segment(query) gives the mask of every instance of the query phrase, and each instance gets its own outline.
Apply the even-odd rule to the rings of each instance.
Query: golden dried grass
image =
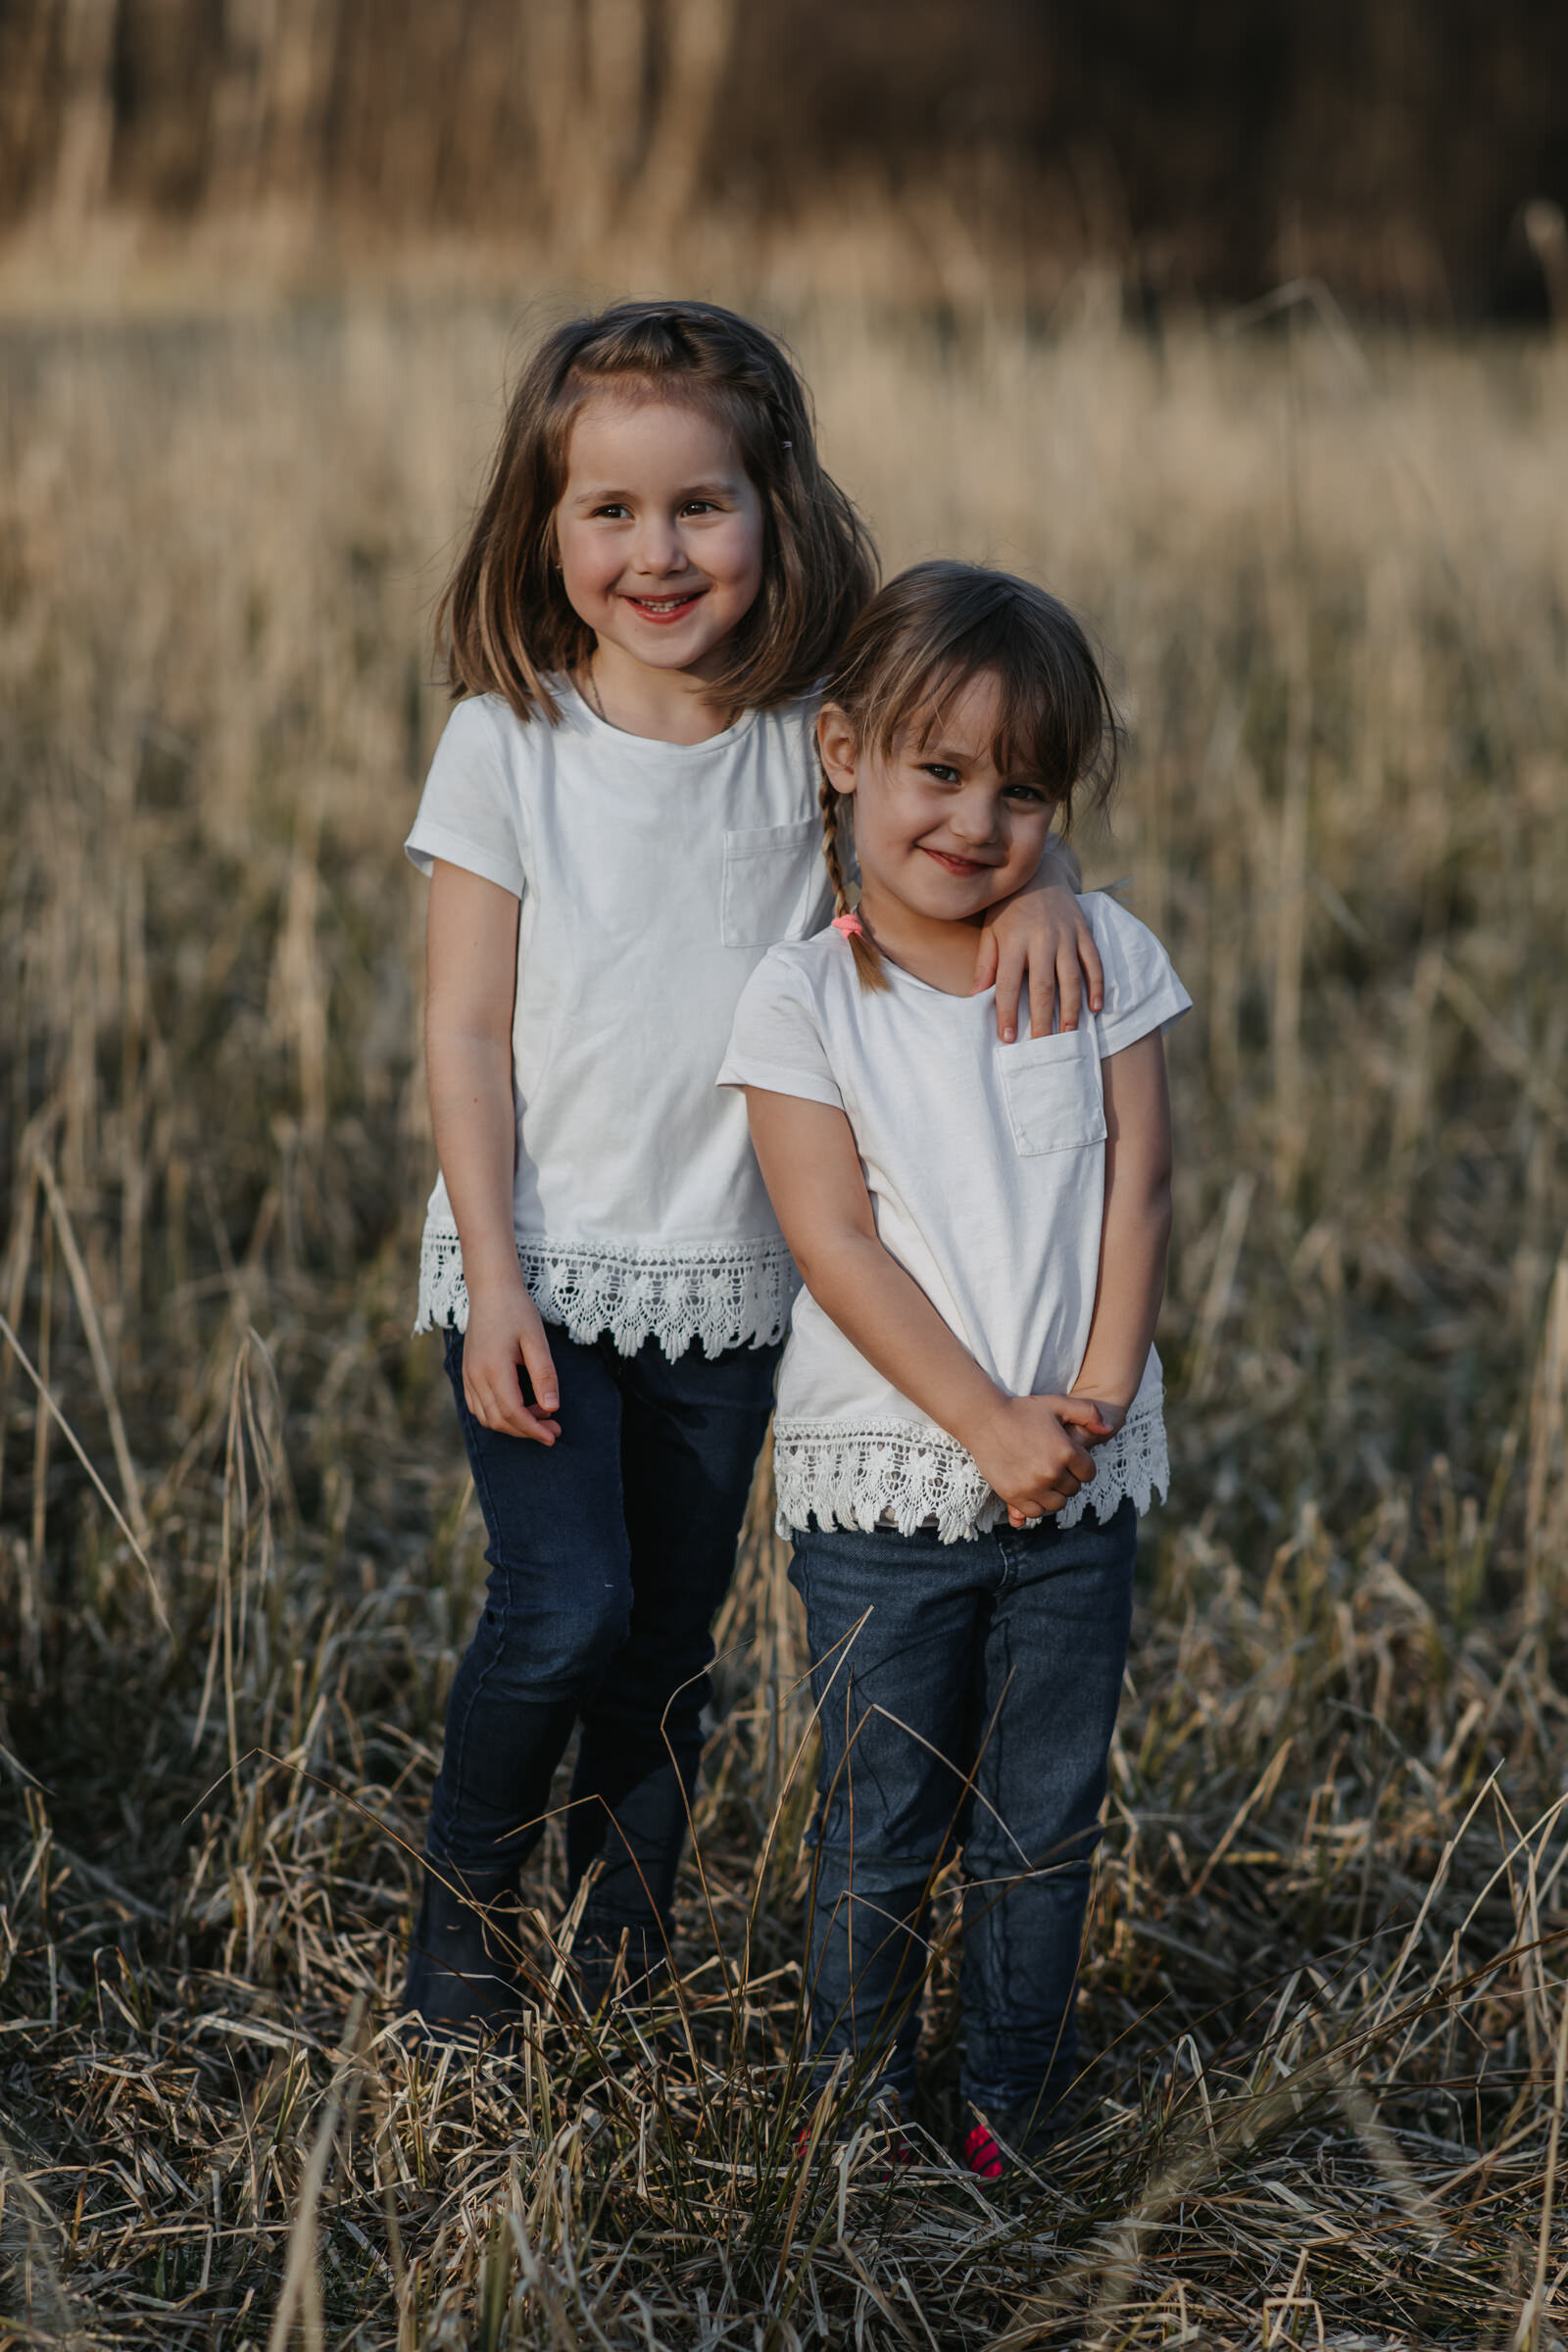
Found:
[[[1357,346],[1319,318],[1273,335],[1129,340],[1089,315],[1049,339],[992,320],[954,347],[912,318],[825,309],[796,318],[833,465],[866,505],[892,562],[941,548],[1027,564],[1090,612],[1119,659],[1138,746],[1117,833],[1092,857],[1169,941],[1200,1007],[1172,1047],[1183,1157],[1168,1349],[1179,1485],[1151,1534],[1086,1978],[1086,2113],[1043,2173],[993,2194],[955,2172],[951,1902],[937,1970],[921,2162],[893,2178],[872,2132],[799,2169],[782,2092],[795,2036],[805,1660],[778,1551],[758,1512],[721,1626],[720,1706],[681,1903],[683,1984],[646,2027],[588,2028],[545,1991],[522,2056],[470,2073],[407,2057],[387,2032],[444,1692],[475,1600],[481,1540],[426,1343],[409,1343],[410,1267],[429,1155],[416,1055],[418,893],[397,851],[439,716],[422,621],[494,417],[509,322],[486,305],[365,303],[8,328],[0,558],[8,1237],[0,1265],[4,1666],[2,2289],[16,2343],[732,2346],[1549,2343],[1563,2264],[1563,1576],[1568,1526],[1568,1019],[1559,972],[1568,912],[1563,662],[1568,373],[1544,349]],[[526,1889],[545,1960],[560,1931],[561,1854],[552,1835]]]

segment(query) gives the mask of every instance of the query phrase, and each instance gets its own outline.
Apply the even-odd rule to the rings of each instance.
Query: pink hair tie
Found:
[[[833,918],[832,927],[848,938],[865,936],[858,914],[851,909]]]

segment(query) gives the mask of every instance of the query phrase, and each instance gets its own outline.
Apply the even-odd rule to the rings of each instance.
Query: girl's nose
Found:
[[[634,547],[634,563],[637,569],[650,576],[662,576],[687,569],[688,560],[678,532],[666,517],[646,516],[640,525]]]
[[[974,846],[989,845],[997,836],[997,817],[994,805],[989,794],[960,795],[950,815],[950,826],[955,835]]]

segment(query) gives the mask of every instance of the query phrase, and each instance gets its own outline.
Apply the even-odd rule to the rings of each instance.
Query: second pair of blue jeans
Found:
[[[913,2088],[934,1878],[956,1850],[964,1870],[960,1996],[965,2044],[960,2089],[970,2108],[1019,2145],[1039,2132],[1073,2077],[1076,2048],[1074,2005],[1091,1871],[1129,1636],[1138,1516],[1127,1499],[1102,1526],[1092,1512],[1065,1532],[1052,1519],[949,1544],[893,1531],[798,1533],[791,1576],[805,1601],[822,1747],[808,1963],[813,2081],[819,2087],[845,2060],[863,2090],[895,2093],[906,2112]]]

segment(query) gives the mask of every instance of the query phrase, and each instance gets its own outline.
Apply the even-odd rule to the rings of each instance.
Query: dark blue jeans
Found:
[[[596,1858],[604,1859],[582,1922],[589,1933],[642,1930],[663,1938],[697,1772],[713,1615],[730,1582],[753,1471],[770,1412],[777,1347],[737,1349],[709,1360],[697,1345],[672,1363],[652,1340],[633,1357],[618,1355],[608,1337],[581,1346],[553,1326],[548,1333],[560,1383],[562,1436],[552,1447],[485,1428],[468,1413],[462,1387],[463,1337],[447,1334],[446,1361],[488,1537],[487,1602],[449,1697],[443,1760],[432,1798],[427,1850],[488,1892],[511,1884],[541,1836],[552,1777],[578,1720],[583,1727],[566,1826],[567,1868],[573,1888]]]
[[[932,1879],[956,1847],[964,1870],[960,1992],[965,2037],[962,2095],[996,2127],[1021,2140],[1042,2124],[1071,2081],[1075,2056],[1074,2000],[1090,1876],[1129,1635],[1137,1516],[1130,1498],[1102,1526],[1092,1513],[1067,1532],[1052,1521],[949,1544],[890,1530],[797,1534],[792,1578],[805,1600],[822,1748],[808,1964],[814,2082],[849,2052],[863,2083],[895,2091],[906,2108],[912,2089]]]

